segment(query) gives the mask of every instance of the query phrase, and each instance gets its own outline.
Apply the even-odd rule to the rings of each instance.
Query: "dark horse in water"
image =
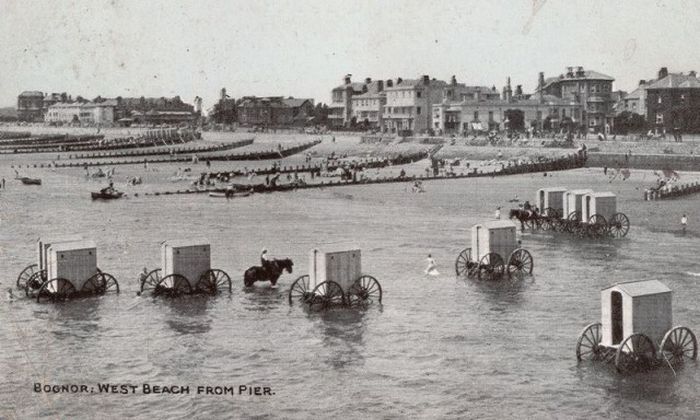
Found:
[[[534,210],[515,209],[511,209],[509,215],[509,219],[513,219],[516,218],[520,221],[521,225],[521,229],[524,229],[524,222],[537,218],[537,214]]]
[[[293,261],[288,258],[285,259],[275,259],[268,262],[265,267],[259,266],[253,266],[246,270],[244,274],[244,283],[246,287],[250,287],[257,281],[270,281],[273,287],[275,286],[284,269],[291,274],[293,269]]]

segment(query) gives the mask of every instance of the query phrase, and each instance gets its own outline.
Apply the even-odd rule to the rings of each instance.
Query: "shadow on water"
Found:
[[[205,333],[211,330],[211,319],[206,316],[210,305],[208,296],[182,296],[181,297],[169,299],[162,299],[162,305],[170,308],[170,315],[165,323],[170,329],[178,334],[184,335]]]
[[[496,304],[506,304],[510,306],[517,306],[522,303],[525,291],[535,282],[535,275],[524,275],[511,278],[506,275],[502,279],[496,280],[480,280],[476,278],[463,277],[458,279],[465,283],[469,292],[477,291],[484,297],[487,303]]]
[[[315,320],[322,340],[323,347],[327,350],[325,363],[334,369],[339,370],[350,367],[364,364],[364,334],[366,330],[365,317],[368,311],[372,310],[381,311],[381,304],[373,307],[361,308],[351,308],[339,307],[317,312],[307,311],[308,318]]]
[[[51,328],[51,333],[57,337],[74,336],[98,338],[100,317],[99,315],[100,297],[91,297],[51,303],[41,304],[47,311],[41,314],[50,317],[56,328]]]

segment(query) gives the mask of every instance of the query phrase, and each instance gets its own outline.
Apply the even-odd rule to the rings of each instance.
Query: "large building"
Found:
[[[331,96],[331,102],[329,105],[329,111],[328,120],[331,128],[351,128],[354,116],[353,109],[353,97],[368,92],[367,84],[371,83],[371,79],[366,79],[364,83],[352,82],[350,74],[344,76],[343,84],[332,89]]]
[[[71,102],[73,103],[61,102],[55,103],[49,106],[45,117],[45,121],[51,123],[78,123],[81,125],[87,125],[110,124],[114,122],[114,112],[117,102],[112,100],[99,103],[89,102]]]
[[[20,121],[26,121],[30,122],[43,121],[44,117],[44,93],[37,91],[24,91],[18,96],[17,107],[17,116]]]
[[[581,123],[591,131],[609,133],[615,115],[614,110],[614,100],[612,96],[614,78],[595,71],[585,70],[581,67],[568,67],[566,73],[545,80],[542,72],[538,85],[538,92],[559,98],[580,103],[583,107],[581,118]]]
[[[237,111],[239,124],[243,126],[257,126],[266,128],[292,126],[303,126],[309,123],[313,117],[314,106],[313,99],[286,97],[263,97],[248,96],[241,98]]]
[[[700,82],[695,71],[691,71],[687,74],[679,73],[669,73],[665,67],[660,70],[658,80],[648,85],[646,89],[647,122],[654,124],[658,127],[688,131],[697,131],[700,127],[700,123],[698,115],[700,111]]]
[[[465,93],[459,96],[459,100],[450,100],[446,94],[441,103],[433,104],[432,109],[432,129],[439,134],[460,134],[475,133],[491,130],[513,129],[520,130],[532,127],[536,129],[557,129],[563,126],[580,120],[582,106],[576,101],[545,94],[523,95],[522,88],[519,84],[514,95],[509,77],[501,98],[495,88],[463,89],[467,91],[473,91],[471,95]]]
[[[441,101],[443,94],[443,88],[447,86],[446,82],[434,79],[430,79],[429,75],[424,75],[420,78],[404,80],[398,77],[393,85],[385,87],[386,97],[386,104],[384,108],[382,128],[385,132],[394,133],[415,134],[424,132],[431,128],[431,105]]]
[[[386,94],[384,91],[384,80],[371,81],[371,78],[367,78],[362,88],[362,93],[352,95],[351,100],[351,125],[359,125],[365,128],[380,129],[382,125],[382,115],[386,101]]]

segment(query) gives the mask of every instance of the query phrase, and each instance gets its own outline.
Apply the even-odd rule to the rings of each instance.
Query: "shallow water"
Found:
[[[111,202],[92,202],[86,193],[96,187],[76,176],[80,171],[60,171],[35,189],[13,184],[2,196],[0,279],[3,288],[12,286],[19,271],[34,260],[34,243],[37,237],[78,232],[98,242],[98,266],[118,277],[122,294],[47,305],[24,299],[0,305],[0,418],[62,417],[117,418],[145,414],[165,418],[249,416],[297,418],[431,417],[435,418],[694,417],[700,408],[700,369],[695,363],[674,372],[663,367],[649,373],[623,377],[602,364],[576,363],[575,344],[582,327],[600,318],[599,289],[617,281],[658,278],[674,290],[674,322],[700,332],[698,244],[694,230],[684,236],[675,231],[679,211],[697,219],[698,198],[656,203],[639,201],[643,173],[636,171],[629,183],[609,183],[595,170],[580,170],[544,178],[539,175],[426,182],[426,194],[410,194],[400,183],[253,196],[231,201],[200,196],[135,197]],[[592,186],[597,190],[611,189],[620,195],[618,207],[628,215],[633,226],[626,240],[580,243],[569,237],[524,233],[521,239],[535,259],[534,277],[523,280],[486,283],[453,276],[454,257],[468,245],[470,225],[491,217],[495,205],[505,205],[514,194],[530,197],[540,185]],[[364,272],[378,278],[384,290],[384,303],[361,310],[338,309],[317,315],[287,304],[287,290],[297,276],[307,273],[309,249],[327,244],[360,246]],[[212,246],[212,266],[229,272],[234,282],[234,293],[210,299],[195,297],[171,300],[136,297],[136,276],[142,267],[157,267],[161,240],[193,236],[209,238]],[[190,386],[194,394],[197,385],[259,385],[272,387],[275,396],[240,396],[170,395],[38,394],[31,391],[34,382],[53,384],[141,383]],[[276,256],[293,258],[295,273],[282,276],[279,289],[242,290],[242,272],[255,263],[263,246]],[[437,260],[440,277],[422,275],[428,252]]]

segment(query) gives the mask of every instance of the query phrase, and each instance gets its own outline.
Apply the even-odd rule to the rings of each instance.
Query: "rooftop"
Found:
[[[681,73],[670,73],[665,77],[655,82],[650,85],[647,85],[647,89],[656,89],[679,88],[700,88],[700,80],[696,76],[680,74]]]
[[[603,291],[613,288],[619,288],[631,297],[665,293],[669,293],[672,291],[664,284],[657,280],[648,280],[646,281],[634,281],[614,284],[614,285],[604,288]]]

